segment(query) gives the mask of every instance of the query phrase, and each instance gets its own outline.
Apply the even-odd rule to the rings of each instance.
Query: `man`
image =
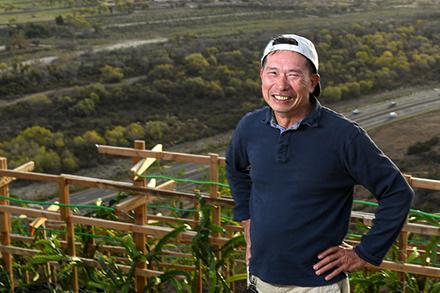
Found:
[[[364,267],[367,262],[378,266],[398,234],[405,220],[414,194],[398,169],[371,140],[363,129],[341,115],[321,105],[317,99],[321,90],[317,53],[312,42],[303,37],[291,34],[280,36],[270,41],[263,53],[260,72],[263,96],[267,106],[246,115],[238,123],[227,152],[226,165],[227,176],[235,202],[234,218],[243,224],[247,246],[246,260],[249,266],[252,281],[260,293],[283,292],[350,292],[346,273]],[[342,244],[347,232],[353,198],[353,192],[355,184],[361,184],[371,191],[379,202],[373,226],[355,248]]]

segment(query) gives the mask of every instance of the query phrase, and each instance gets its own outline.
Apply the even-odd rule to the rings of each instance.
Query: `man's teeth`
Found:
[[[284,96],[274,95],[275,99],[280,100],[287,100],[290,98],[288,96]]]

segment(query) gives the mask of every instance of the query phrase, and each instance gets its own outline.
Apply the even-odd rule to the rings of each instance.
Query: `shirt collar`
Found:
[[[319,120],[321,115],[322,109],[322,107],[320,103],[317,98],[311,95],[310,97],[310,101],[311,103],[314,107],[312,111],[302,120],[300,121],[298,126],[301,125],[306,125],[310,127],[318,127],[319,125]],[[267,107],[265,115],[265,117],[262,121],[262,122],[270,125],[271,121],[275,122],[272,109],[269,107]]]

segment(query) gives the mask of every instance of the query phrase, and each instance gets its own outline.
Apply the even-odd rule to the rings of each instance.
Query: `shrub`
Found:
[[[418,142],[408,147],[407,154],[410,155],[414,155],[419,154],[430,151],[432,147],[438,144],[439,140],[440,139],[436,136],[435,136],[430,139],[426,141],[422,142]]]

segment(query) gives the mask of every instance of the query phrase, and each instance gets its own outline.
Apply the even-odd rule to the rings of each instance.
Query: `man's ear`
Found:
[[[311,76],[311,81],[312,87],[311,85],[310,93],[314,93],[313,92],[316,86],[320,81],[320,75],[316,73]]]

